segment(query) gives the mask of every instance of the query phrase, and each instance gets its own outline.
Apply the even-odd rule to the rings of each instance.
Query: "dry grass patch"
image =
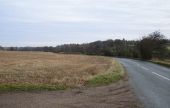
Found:
[[[50,53],[38,52],[13,52],[3,51],[5,52],[0,52],[0,84],[15,85],[62,85],[70,87],[77,86],[81,86],[85,84],[85,82],[97,75],[103,74],[104,73],[108,71],[108,69],[112,69],[112,71],[116,70],[117,68],[113,66],[113,63],[116,63],[112,58],[96,56],[75,55],[59,54]]]
[[[168,46],[169,51],[170,50],[170,46]]]
[[[152,62],[163,66],[170,67],[170,59],[166,59],[162,60],[158,59],[154,59],[150,61]]]

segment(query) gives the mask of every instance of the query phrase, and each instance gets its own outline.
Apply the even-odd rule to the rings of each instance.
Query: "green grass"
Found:
[[[68,88],[70,88],[62,85],[45,85],[39,84],[35,85],[29,84],[0,84],[0,91],[35,91],[46,90],[50,91],[55,90],[64,90]]]
[[[111,83],[115,82],[121,79],[123,76],[119,74],[109,73],[105,75],[99,75],[88,81],[87,80],[87,85],[90,86],[94,86],[107,85]]]
[[[118,81],[124,77],[124,70],[122,66],[118,63],[117,64],[116,68],[118,69],[114,70],[112,68],[108,70],[109,71],[104,74],[98,75],[89,80],[88,80],[86,84],[89,86],[96,86],[107,85]]]

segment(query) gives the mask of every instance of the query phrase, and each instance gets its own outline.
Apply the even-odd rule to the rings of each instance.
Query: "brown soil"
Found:
[[[78,88],[70,90],[62,91],[55,91],[49,92],[51,91],[35,92],[18,92],[0,93],[0,108],[139,108],[140,106],[137,101],[137,100],[128,83],[128,79],[126,79],[119,81],[120,82],[108,86],[96,87],[92,87],[88,88],[86,87],[82,88]]]

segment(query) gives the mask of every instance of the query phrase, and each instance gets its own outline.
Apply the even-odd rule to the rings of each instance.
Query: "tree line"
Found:
[[[57,53],[76,54],[96,55],[107,56],[125,57],[132,58],[140,58],[144,59],[159,58],[161,59],[166,58],[170,58],[170,50],[168,49],[168,45],[170,48],[170,40],[166,39],[164,35],[157,31],[152,33],[147,36],[145,36],[141,39],[139,40],[132,40],[118,39],[114,40],[110,39],[105,41],[97,41],[89,43],[81,44],[69,44],[59,45],[55,47],[50,46],[40,47],[4,47],[0,46],[0,50],[15,51],[37,51],[52,52]]]

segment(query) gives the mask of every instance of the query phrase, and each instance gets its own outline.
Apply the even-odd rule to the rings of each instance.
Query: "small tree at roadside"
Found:
[[[163,57],[166,52],[166,50],[165,45],[164,45],[166,41],[165,36],[158,31],[154,32],[150,34],[146,37],[142,37],[144,38],[140,41],[139,46],[140,51],[141,55],[142,58],[145,59],[152,59],[150,58],[155,57],[159,58]]]

